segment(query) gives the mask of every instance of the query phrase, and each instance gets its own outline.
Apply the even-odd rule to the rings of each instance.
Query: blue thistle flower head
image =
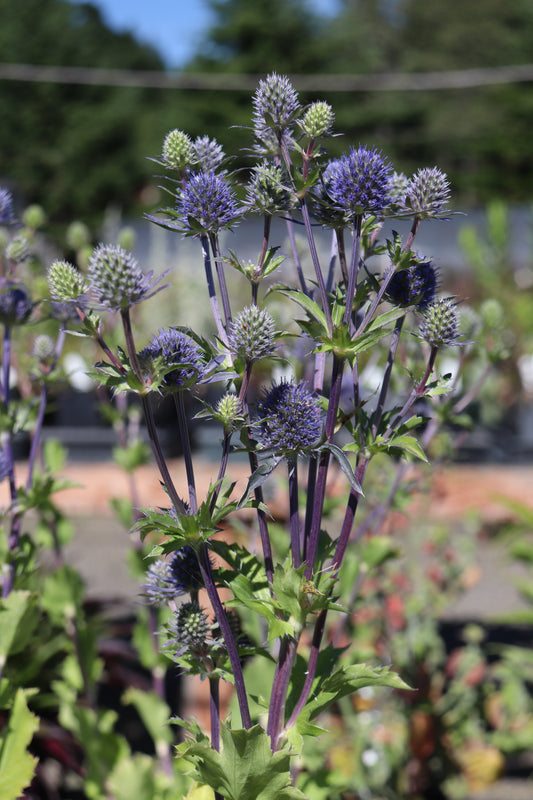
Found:
[[[7,226],[13,225],[15,222],[15,218],[13,204],[13,198],[11,192],[5,188],[0,187],[0,225]]]
[[[161,606],[165,604],[175,596],[176,592],[172,583],[172,576],[169,562],[162,558],[160,558],[149,566],[145,577],[146,583],[141,585],[142,593],[149,604],[156,606]]]
[[[457,304],[452,297],[440,298],[428,305],[424,311],[424,317],[420,329],[420,335],[431,347],[438,348],[445,346],[453,346],[459,344],[457,340],[459,335],[459,317],[457,309]]]
[[[386,294],[390,302],[400,307],[415,306],[417,310],[423,310],[434,301],[438,283],[437,271],[430,260],[417,257],[416,261],[405,268],[394,273],[387,287]]]
[[[406,191],[406,207],[421,218],[434,218],[445,217],[449,212],[449,205],[451,193],[449,181],[446,174],[436,167],[431,168],[421,168],[410,178]]]
[[[211,170],[191,174],[178,198],[177,207],[178,214],[181,219],[183,233],[190,235],[195,235],[215,233],[236,223],[241,215],[241,211],[237,203],[235,194],[224,176]]]
[[[174,589],[175,595],[179,595],[198,591],[203,585],[202,577],[197,555],[194,549],[189,545],[185,545],[173,553],[169,561],[170,575],[170,580]]]
[[[273,384],[257,407],[258,420],[257,437],[262,448],[272,450],[276,454],[293,456],[298,453],[308,451],[314,447],[321,436],[322,428],[322,413],[319,400],[307,387],[304,382],[283,381]]]
[[[33,306],[31,298],[27,289],[23,284],[17,284],[9,281],[0,286],[0,322],[6,325],[10,325],[23,324],[30,316]]]
[[[288,148],[292,146],[291,126],[295,121],[301,108],[297,93],[287,77],[273,73],[265,79],[260,81],[253,98],[253,113],[254,135],[260,143],[256,149],[266,155],[273,155],[280,152],[280,142],[284,141]]]
[[[98,302],[105,308],[112,311],[128,309],[134,305],[152,296],[164,287],[158,285],[163,275],[154,280],[152,272],[144,273],[133,255],[119,246],[101,244],[93,252],[89,260],[88,273],[92,288],[95,292]]]
[[[332,184],[340,163],[337,159],[329,162],[323,172],[319,183],[310,191],[310,210],[315,219],[323,225],[337,229],[346,227],[348,221],[345,208],[338,205],[333,202],[331,194]]]
[[[377,149],[361,146],[357,149],[353,148],[339,159],[332,173],[329,194],[334,204],[345,211],[348,216],[353,217],[360,214],[370,214],[379,216],[390,203],[390,182],[391,166]]]
[[[193,144],[193,163],[195,168],[207,172],[215,172],[222,164],[225,158],[225,154],[222,147],[215,139],[211,139],[207,134],[206,136],[196,138]]]
[[[189,388],[200,380],[206,372],[206,366],[201,349],[191,336],[177,328],[162,329],[154,336],[149,345],[138,353],[139,360],[142,371],[149,377],[157,380],[157,374],[160,370],[164,370],[164,375],[159,384],[159,390],[163,393],[170,393],[179,391]]]

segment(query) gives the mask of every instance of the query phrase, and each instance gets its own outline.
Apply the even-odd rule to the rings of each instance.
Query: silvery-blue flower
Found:
[[[292,127],[300,110],[300,104],[297,93],[287,77],[272,73],[265,79],[260,81],[253,98],[253,114],[254,134],[259,143],[256,149],[266,155],[279,154],[280,141],[285,141],[288,147],[292,144]]]
[[[419,217],[441,217],[449,213],[450,185],[446,174],[436,167],[431,168],[420,168],[411,178],[406,189],[406,206]]]
[[[30,316],[33,306],[31,298],[27,289],[24,285],[8,281],[0,285],[0,322],[5,325],[10,325],[23,324]]]
[[[307,387],[304,382],[282,381],[273,384],[257,407],[257,438],[262,448],[270,450],[277,454],[293,455],[313,449],[320,438],[322,430],[322,412],[319,400]]]
[[[357,149],[353,148],[339,159],[332,173],[330,186],[328,191],[333,204],[341,208],[351,217],[361,214],[371,214],[379,216],[390,203],[390,184],[391,166],[377,149],[361,146]]]
[[[162,276],[154,280],[152,272],[144,273],[133,255],[119,246],[101,244],[93,252],[90,258],[88,268],[88,274],[91,286],[95,293],[98,303],[110,310],[125,310],[142,301],[152,296],[163,287],[157,286]]]
[[[195,168],[207,172],[214,172],[222,165],[225,155],[222,146],[214,139],[212,139],[207,135],[201,137],[197,137],[193,144],[193,163]]]
[[[419,310],[423,310],[434,301],[438,282],[437,272],[430,259],[420,259],[405,268],[394,273],[387,287],[386,294],[389,301],[395,305],[402,307],[414,306]]]
[[[186,233],[193,235],[215,233],[236,223],[242,214],[233,190],[224,176],[213,171],[201,171],[190,175],[178,198],[177,205],[177,210],[181,223],[181,229]]]
[[[162,368],[166,370],[170,367],[160,382],[159,391],[167,394],[189,388],[204,376],[206,369],[204,358],[200,348],[193,338],[178,328],[168,328],[159,330],[157,335],[153,337],[149,345],[139,352],[138,356],[141,368],[146,378],[156,379],[158,371]]]

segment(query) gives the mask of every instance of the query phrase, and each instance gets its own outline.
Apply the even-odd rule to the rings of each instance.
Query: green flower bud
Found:
[[[90,232],[88,227],[82,221],[73,221],[68,227],[66,233],[66,243],[70,249],[77,251],[87,246],[90,242]]]
[[[244,309],[235,319],[230,328],[228,339],[230,350],[237,355],[249,362],[254,361],[271,355],[275,348],[275,322],[269,313],[255,305],[253,305]]]
[[[49,336],[45,334],[41,334],[36,337],[33,346],[33,354],[40,362],[47,363],[51,361],[55,354],[55,347],[53,339]]]
[[[6,248],[6,257],[11,261],[20,263],[26,260],[30,255],[30,246],[26,236],[20,235],[13,238]]]
[[[55,300],[66,302],[80,299],[88,290],[88,284],[82,275],[71,263],[64,261],[54,261],[48,271],[47,278],[51,296]]]
[[[36,204],[28,206],[24,212],[22,218],[24,225],[32,230],[36,230],[44,226],[47,220],[46,214],[41,206]]]
[[[136,238],[135,230],[132,227],[128,226],[121,229],[118,234],[117,241],[118,245],[124,249],[132,252],[135,246]]]
[[[457,305],[452,298],[442,298],[431,304],[425,310],[423,323],[420,330],[421,336],[430,346],[439,348],[443,346],[453,345],[456,341],[459,331]]]
[[[180,170],[184,169],[192,163],[194,156],[194,148],[189,136],[179,129],[174,129],[167,134],[164,140],[162,150],[162,157],[168,166]]]
[[[332,108],[327,102],[319,101],[310,105],[305,112],[301,123],[301,127],[304,133],[312,139],[315,139],[320,137],[330,135],[334,120],[334,113]]]
[[[241,404],[237,395],[233,393],[226,393],[219,401],[216,408],[216,416],[220,421],[226,430],[230,430],[236,426],[242,418],[242,411]]]
[[[201,609],[197,602],[187,602],[180,606],[177,613],[176,628],[176,633],[177,643],[180,647],[191,649],[201,648],[205,645],[209,628],[207,617]]]

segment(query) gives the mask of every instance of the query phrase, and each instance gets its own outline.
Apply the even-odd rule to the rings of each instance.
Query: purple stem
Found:
[[[348,324],[352,316],[354,299],[356,292],[358,271],[359,271],[360,250],[362,215],[358,214],[354,220],[354,241],[352,249],[352,254],[347,288],[346,289],[346,304],[343,319],[344,326]]]
[[[304,198],[301,202],[300,206],[306,231],[310,253],[314,268],[320,295],[328,329],[331,334],[333,327],[327,292],[319,260],[307,205]]]
[[[319,463],[315,495],[313,504],[312,517],[309,533],[309,540],[306,548],[306,570],[305,574],[307,579],[311,578],[313,567],[317,552],[322,516],[330,457],[330,453],[326,450],[321,453]],[[333,361],[331,387],[325,426],[325,433],[326,441],[330,442],[333,437],[337,412],[339,406],[344,364],[345,360],[334,355]]]
[[[377,405],[373,415],[372,426],[372,433],[375,440],[383,412],[390,381],[393,366],[405,317],[405,315],[396,320],[396,322],[391,341],[383,380]]]
[[[220,749],[220,711],[219,688],[219,677],[209,677],[210,699],[211,738],[211,745],[214,750],[219,751]]]
[[[179,392],[175,397],[175,402],[181,441],[183,452],[187,478],[190,510],[194,514],[197,510],[197,501],[194,471],[190,444],[190,440],[184,403],[183,392]]]
[[[297,640],[292,637],[284,636],[281,641],[279,654],[274,677],[271,695],[267,728],[267,733],[270,737],[272,751],[276,752],[280,735],[284,722],[284,715],[286,700],[290,678],[297,650]]]
[[[210,234],[209,237],[217,274],[225,320],[226,331],[231,321],[231,314],[229,298],[224,272],[222,259],[220,253],[218,234]]]
[[[298,478],[297,457],[288,459],[289,510],[290,535],[293,566],[296,568],[300,567],[301,561],[300,525],[299,516],[298,487]]]
[[[387,438],[393,431],[402,421],[411,409],[414,403],[424,394],[427,383],[433,370],[438,350],[438,347],[432,345],[430,352],[426,369],[422,378],[418,385],[414,387],[409,397],[400,411],[395,418],[389,425],[385,434]]]
[[[251,721],[246,691],[242,669],[235,640],[222,603],[217,591],[211,566],[207,544],[203,542],[199,546],[198,558],[204,584],[218,624],[221,630],[229,657],[232,670],[241,717],[243,727],[247,729],[251,728]]]
[[[200,239],[202,247],[204,264],[210,302],[212,311],[218,334],[222,342],[227,346],[227,338],[223,323],[215,287],[210,256],[209,241],[207,235],[202,235]]]
[[[287,229],[291,250],[296,267],[297,276],[299,281],[302,292],[307,296],[311,296],[311,293],[308,288],[305,279],[298,249],[294,232],[294,226],[292,218],[289,214],[287,220]]]

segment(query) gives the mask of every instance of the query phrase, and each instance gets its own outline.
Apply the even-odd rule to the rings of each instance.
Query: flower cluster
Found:
[[[342,209],[351,217],[362,214],[380,215],[390,203],[390,181],[391,167],[378,150],[360,145],[357,149],[353,148],[339,159],[332,170],[328,189],[331,199],[336,206]]]
[[[334,114],[333,110],[329,104],[321,100],[310,105],[306,110],[299,124],[303,132],[311,139],[316,139],[330,134],[334,123]]]
[[[230,327],[228,342],[231,352],[249,362],[255,361],[268,356],[272,354],[275,348],[275,326],[274,321],[269,312],[253,305],[244,309],[235,319]]]
[[[437,287],[437,273],[431,260],[419,259],[407,267],[394,273],[387,287],[386,293],[389,300],[395,305],[402,307],[414,306],[419,310],[423,310],[434,300]]]
[[[23,324],[30,316],[33,306],[31,298],[28,291],[24,285],[7,281],[3,286],[0,286],[0,322],[6,325],[10,325]]]
[[[221,145],[216,140],[206,136],[196,138],[193,145],[193,163],[199,169],[206,172],[214,172],[221,166],[225,159],[225,155]]]
[[[260,82],[253,99],[253,115],[254,133],[259,142],[258,149],[270,155],[279,153],[280,142],[290,145],[292,140],[291,133],[291,126],[295,121],[300,109],[300,104],[297,93],[287,77],[273,73]]]
[[[438,348],[455,344],[459,333],[459,322],[457,309],[457,305],[452,298],[441,298],[427,307],[424,313],[424,317],[420,332],[421,337],[432,347]]]
[[[152,280],[152,273],[144,274],[133,255],[119,246],[107,245],[102,244],[94,250],[89,261],[88,270],[90,282],[99,303],[104,307],[110,310],[126,310],[141,301],[150,297],[157,291],[156,286],[160,279]]]
[[[446,174],[436,167],[431,168],[421,168],[413,175],[407,186],[405,203],[407,208],[421,218],[428,217],[439,217],[445,215],[449,212],[450,190],[450,185]]]
[[[48,284],[51,296],[56,300],[62,303],[67,303],[71,301],[76,301],[83,297],[88,290],[89,286],[87,282],[75,266],[65,261],[55,261],[50,266],[47,276]]]
[[[15,220],[12,194],[7,189],[0,187],[0,225],[7,226],[14,224]]]
[[[137,354],[143,374],[153,382],[161,368],[165,371],[162,379],[159,383],[159,390],[163,393],[172,393],[189,387],[200,380],[205,373],[206,367],[201,350],[193,338],[183,331],[177,328],[160,329],[147,346]]]
[[[174,129],[167,134],[164,140],[162,150],[162,159],[168,167],[182,171],[191,164],[194,153],[194,149],[191,141],[188,135],[179,129]]]
[[[317,444],[322,430],[322,413],[320,403],[317,397],[309,391],[304,382],[283,381],[273,384],[257,407],[258,418],[257,437],[261,446],[278,454],[294,454],[307,451]]]
[[[190,235],[208,234],[215,233],[236,223],[241,213],[234,192],[224,176],[211,171],[201,171],[190,176],[178,198],[177,211],[182,222],[183,232]]]

